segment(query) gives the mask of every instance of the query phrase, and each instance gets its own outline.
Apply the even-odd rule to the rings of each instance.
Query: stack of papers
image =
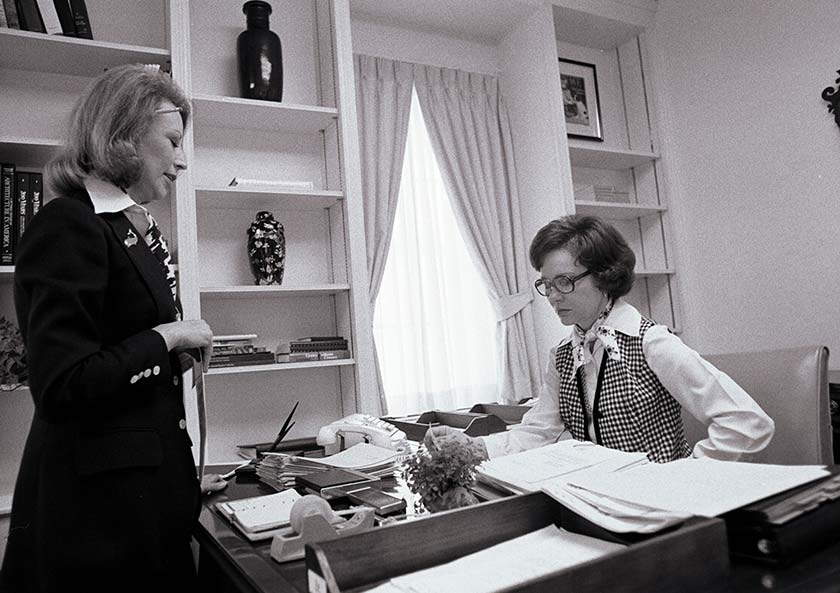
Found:
[[[542,529],[501,543],[442,565],[393,578],[388,582],[372,590],[371,593],[460,593],[467,591],[478,593],[494,593],[591,560],[624,548],[622,545],[570,532],[552,525]]]
[[[330,457],[317,458],[303,457],[280,453],[266,453],[257,465],[257,473],[260,480],[278,490],[294,487],[297,477],[336,468],[355,470],[374,476],[383,477],[393,474],[396,469],[399,452],[367,443],[359,443]]]
[[[594,473],[572,477],[568,485],[577,492],[622,504],[642,505],[662,510],[707,517],[714,517],[752,503],[829,475],[824,466],[795,466],[719,461],[707,458],[685,459],[663,464],[651,464],[607,476]]]
[[[653,533],[680,523],[692,516],[714,517],[828,475],[823,466],[790,466],[718,461],[707,458],[685,459],[663,464],[649,463],[644,453],[628,453],[602,447],[589,442],[566,440],[555,444],[487,461],[477,471],[479,479],[516,493],[542,490],[565,506],[593,523],[616,533]]]
[[[253,541],[270,538],[280,529],[289,525],[292,506],[301,496],[294,490],[290,489],[279,493],[232,501],[221,502],[216,505],[217,510],[234,524],[248,539]]]

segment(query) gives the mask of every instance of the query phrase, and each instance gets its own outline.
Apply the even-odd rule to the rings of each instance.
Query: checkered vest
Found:
[[[689,456],[691,451],[684,434],[680,405],[666,390],[648,365],[644,357],[642,345],[645,332],[655,324],[650,320],[642,316],[639,337],[632,337],[616,331],[616,338],[622,361],[614,361],[604,356],[593,406],[594,430],[598,444],[611,448],[632,452],[645,451],[651,461],[662,463]],[[584,394],[580,392],[574,366],[571,342],[557,347],[554,365],[560,374],[559,407],[560,416],[573,437],[578,440],[589,440],[583,404]],[[581,368],[577,371],[582,374],[585,370]]]

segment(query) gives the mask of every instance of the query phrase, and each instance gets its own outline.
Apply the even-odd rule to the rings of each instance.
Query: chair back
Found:
[[[729,376],[748,393],[775,422],[775,433],[767,448],[757,453],[743,456],[743,461],[779,464],[833,464],[832,433],[828,379],[828,349],[821,345],[776,350],[709,355],[704,358]],[[706,437],[706,428],[683,410],[683,418],[688,440],[691,445]]]

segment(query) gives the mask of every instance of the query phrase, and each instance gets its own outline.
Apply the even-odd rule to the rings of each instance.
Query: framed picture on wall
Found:
[[[568,136],[573,137],[599,141],[603,141],[596,71],[596,65],[560,58],[559,62],[564,112]]]

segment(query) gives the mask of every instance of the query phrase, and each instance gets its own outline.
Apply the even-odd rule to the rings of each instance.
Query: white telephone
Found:
[[[365,414],[354,414],[332,423],[321,428],[316,438],[317,445],[325,447],[325,455],[331,455],[359,443],[364,442],[385,448],[397,450],[401,449],[406,438],[406,434],[392,425],[376,417]]]

